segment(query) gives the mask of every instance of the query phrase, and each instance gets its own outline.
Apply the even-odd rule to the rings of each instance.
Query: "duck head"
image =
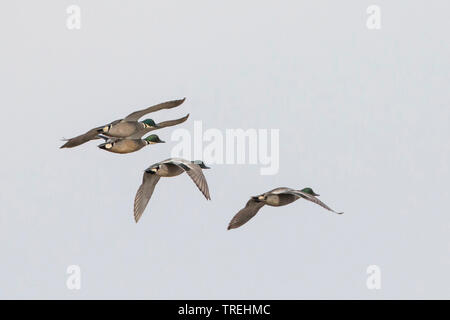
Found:
[[[308,194],[315,196],[319,196],[319,194],[316,194],[313,190],[312,188],[308,187],[305,188],[301,190],[299,191],[301,191]]]
[[[161,140],[160,139],[157,135],[151,134],[153,135],[150,135],[144,139],[147,143],[147,144],[164,143],[166,142]]]
[[[191,162],[194,164],[196,164],[200,166],[200,168],[205,169],[210,169],[210,167],[206,166],[202,160],[195,160]]]
[[[141,122],[144,124],[145,128],[149,128],[150,127],[154,128],[158,128],[158,126],[153,119],[146,119]]]

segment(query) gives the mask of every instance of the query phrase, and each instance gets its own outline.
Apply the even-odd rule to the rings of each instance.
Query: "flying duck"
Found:
[[[160,140],[159,136],[153,134],[143,139],[131,139],[127,138],[123,139],[117,138],[109,138],[100,135],[100,137],[105,139],[107,142],[98,145],[99,148],[110,152],[122,154],[131,153],[137,151],[150,144],[165,143],[165,141]]]
[[[277,207],[289,204],[301,198],[307,200],[311,201],[319,205],[328,210],[341,215],[344,212],[337,212],[331,209],[317,198],[319,195],[315,193],[312,189],[308,187],[301,190],[297,190],[284,187],[280,187],[267,192],[260,195],[251,197],[244,208],[242,209],[233,217],[228,226],[228,230],[240,227],[251,219],[265,205],[273,206]]]
[[[202,169],[210,169],[204,163],[203,161],[199,160],[191,161],[179,158],[169,158],[169,159],[156,163],[146,169],[143,175],[143,180],[136,194],[134,204],[134,217],[137,224],[148,203],[153,193],[155,187],[161,177],[172,177],[177,176],[185,172],[189,175],[198,188],[203,194],[207,200],[211,200],[207,182],[205,177],[203,174]]]

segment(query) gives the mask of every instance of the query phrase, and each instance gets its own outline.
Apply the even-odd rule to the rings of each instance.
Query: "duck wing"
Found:
[[[178,166],[184,170],[194,182],[198,188],[203,194],[207,200],[211,200],[208,185],[205,177],[200,166],[189,161],[184,159],[170,159],[169,161],[165,161],[162,163],[171,163]]]
[[[103,138],[104,139],[103,135],[98,134],[102,133],[102,129],[106,126],[113,126],[122,121],[120,120],[116,120],[112,122],[103,126],[100,126],[92,129],[81,135],[68,139],[64,139],[64,141],[68,141],[67,142],[59,148],[72,148],[81,145],[91,140]]]
[[[134,202],[134,217],[137,224],[144,211],[154,191],[156,185],[160,178],[158,175],[145,172],[143,176],[143,180],[136,194]]]
[[[242,209],[233,217],[228,226],[228,230],[240,227],[241,226],[250,220],[265,204],[261,201],[257,201],[253,199],[250,199],[247,203],[245,207]]]
[[[143,116],[146,114],[150,113],[164,109],[170,109],[176,107],[180,105],[184,102],[186,98],[184,98],[180,100],[174,100],[161,103],[141,110],[136,111],[128,115],[124,120],[129,121],[137,121]]]
[[[130,139],[139,139],[147,133],[151,131],[160,129],[165,127],[174,126],[184,122],[188,119],[189,115],[188,113],[186,116],[178,119],[170,120],[158,123],[156,127],[151,127],[143,129],[136,133],[128,137]]]
[[[97,136],[99,132],[103,127],[102,125],[102,127],[98,127],[90,130],[85,133],[75,137],[69,139],[65,139],[63,140],[67,142],[60,147],[61,148],[72,148],[78,146],[87,142],[96,139],[100,139]]]
[[[293,194],[303,198],[319,205],[328,210],[338,214],[343,214],[343,212],[337,212],[332,209],[325,204],[316,197],[307,193],[303,192],[299,190],[289,190],[283,193],[289,194]]]

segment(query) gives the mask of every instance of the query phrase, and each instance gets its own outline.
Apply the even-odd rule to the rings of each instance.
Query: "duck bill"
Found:
[[[106,143],[105,143],[98,145],[98,148],[105,150],[106,148]]]

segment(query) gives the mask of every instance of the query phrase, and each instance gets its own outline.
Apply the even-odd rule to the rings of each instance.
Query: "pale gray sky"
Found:
[[[96,298],[201,299],[400,298],[450,298],[450,227],[449,180],[450,55],[448,1],[376,1],[381,9],[381,30],[366,29],[366,8],[374,2],[355,1],[129,1],[47,1],[4,2],[0,16],[2,48],[0,52],[3,117],[1,130],[3,138],[0,174],[0,298],[35,298],[87,299]],[[280,172],[274,176],[261,176],[257,165],[216,165],[205,173],[213,201],[206,201],[187,175],[160,181],[140,222],[135,225],[132,212],[134,197],[146,166],[167,158],[174,143],[170,141],[171,128],[157,132],[168,143],[149,147],[130,155],[117,155],[98,150],[95,141],[74,149],[60,150],[61,140],[122,117],[141,107],[187,96],[187,101],[179,108],[153,114],[157,122],[190,114],[190,119],[179,128],[193,129],[193,120],[202,120],[205,128],[280,128]],[[230,219],[252,196],[279,186],[312,187],[329,206],[346,214],[335,215],[302,200],[281,208],[264,207],[249,223],[233,231],[225,230]],[[78,292],[66,289],[66,267],[73,264],[81,266],[82,288]],[[82,30],[66,29],[66,8],[73,3],[81,7]],[[367,290],[367,266],[380,265],[382,276],[382,290]]]

